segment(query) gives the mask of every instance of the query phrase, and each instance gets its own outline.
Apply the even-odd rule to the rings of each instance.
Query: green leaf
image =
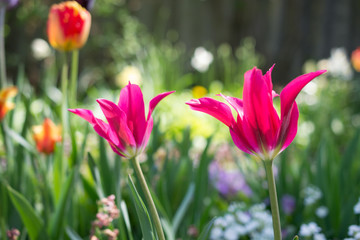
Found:
[[[298,240],[299,238],[300,237],[296,236],[292,239],[294,240]]]
[[[195,184],[193,183],[191,183],[185,196],[173,219],[172,223],[172,227],[175,235],[177,231],[180,224],[183,219],[190,204],[193,198],[195,190]]]
[[[210,231],[216,218],[213,218],[204,228],[199,236],[198,240],[208,240],[209,238]]]
[[[98,194],[100,198],[104,198],[105,197],[104,192],[102,188],[102,186],[100,174],[99,169],[98,169],[96,164],[91,154],[89,152],[88,154],[88,163],[91,173],[96,185],[97,194]]]
[[[138,192],[137,191],[133,182],[130,175],[128,177],[128,181],[131,192],[131,196],[136,208],[137,215],[140,222],[140,226],[142,231],[144,240],[152,240],[156,239],[154,233],[154,231],[151,220],[145,205]]]
[[[66,208],[67,203],[71,200],[70,196],[73,191],[71,191],[73,188],[75,175],[75,171],[79,171],[75,167],[71,172],[62,188],[60,198],[56,206],[55,214],[53,216],[50,223],[49,230],[49,234],[51,237],[51,239],[59,239],[60,233],[62,229],[64,221]]]
[[[72,228],[68,227],[66,227],[66,232],[68,237],[72,240],[81,240],[84,239],[80,237]]]
[[[128,234],[130,239],[132,240],[133,239],[131,229],[130,219],[129,216],[126,204],[126,202],[122,200],[120,204],[120,213],[121,213],[124,220],[127,231]]]
[[[9,128],[6,128],[5,130],[7,135],[9,136],[16,142],[22,146],[27,150],[32,153],[36,153],[36,152],[32,145],[25,139],[20,135],[14,131]]]
[[[29,234],[30,238],[34,240],[38,239],[43,230],[44,226],[44,224],[42,220],[37,214],[25,197],[21,194],[13,189],[9,186],[7,186],[8,192],[11,200],[18,212]]]

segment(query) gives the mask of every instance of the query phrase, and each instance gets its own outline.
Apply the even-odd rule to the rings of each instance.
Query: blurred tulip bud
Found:
[[[32,128],[33,132],[33,137],[35,141],[37,146],[37,150],[42,153],[49,154],[54,153],[55,143],[61,141],[61,129],[60,127],[55,125],[50,119],[46,118],[43,123],[42,125],[33,126]]]
[[[13,87],[8,87],[0,91],[0,121],[2,121],[8,111],[12,110],[15,106],[15,104],[7,101],[8,99],[15,96],[16,95],[18,91],[16,87],[12,86]]]
[[[70,51],[78,49],[82,47],[86,42],[88,38],[89,33],[91,24],[91,16],[89,12],[75,1],[68,1],[58,4],[54,4],[51,8],[49,14],[47,25],[47,32],[49,40],[51,46],[58,50],[65,51]]]

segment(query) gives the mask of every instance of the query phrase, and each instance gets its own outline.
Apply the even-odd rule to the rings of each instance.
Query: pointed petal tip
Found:
[[[192,99],[184,103],[190,106],[198,105],[201,104],[199,99]]]

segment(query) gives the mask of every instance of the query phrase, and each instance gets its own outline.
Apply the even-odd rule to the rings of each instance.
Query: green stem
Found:
[[[69,104],[72,109],[75,106],[76,102],[77,90],[78,72],[79,54],[79,50],[74,50],[72,53],[71,73],[70,86],[70,102]]]
[[[140,182],[141,187],[145,196],[150,212],[151,217],[154,222],[155,228],[157,232],[159,239],[160,240],[165,240],[165,238],[161,224],[159,216],[156,209],[155,205],[148,187],[144,176],[143,174],[138,160],[135,157],[130,159],[132,163],[135,170],[135,172]]]
[[[281,240],[281,230],[280,217],[278,203],[276,188],[274,176],[272,166],[272,160],[265,160],[264,163],[267,179],[269,191],[271,209],[273,224],[274,236],[274,240]]]
[[[0,85],[1,83],[0,88],[4,88],[7,84],[6,85],[7,79],[6,75],[5,52],[5,38],[4,33],[5,19],[6,7],[2,6],[0,6]]]
[[[66,53],[64,53],[63,58],[63,63],[61,76],[61,80],[62,100],[61,107],[62,125],[62,129],[63,127],[62,134],[63,140],[62,140],[64,143],[64,136],[68,129],[68,110],[67,112],[68,104],[68,66],[67,62]]]

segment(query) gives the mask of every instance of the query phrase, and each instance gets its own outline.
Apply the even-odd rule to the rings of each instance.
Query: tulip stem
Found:
[[[76,103],[77,90],[78,72],[79,54],[79,50],[74,50],[72,53],[71,73],[70,88],[70,95],[71,93],[70,100],[70,107],[74,107]]]
[[[0,80],[1,78],[0,85],[1,83],[0,88],[4,88],[6,85],[7,79],[6,75],[5,50],[5,40],[4,31],[5,21],[6,7],[4,6],[0,6]]]
[[[274,240],[281,240],[281,230],[280,217],[278,203],[276,188],[272,165],[273,161],[274,160],[265,160],[264,163],[267,179],[269,192],[271,209],[273,225],[274,235]]]
[[[158,214],[153,200],[145,179],[145,178],[141,169],[139,161],[134,157],[130,159],[132,163],[139,181],[147,202],[150,212],[151,217],[154,222],[155,228],[157,232],[159,239],[160,240],[165,240],[165,238],[161,224],[161,222]]]

